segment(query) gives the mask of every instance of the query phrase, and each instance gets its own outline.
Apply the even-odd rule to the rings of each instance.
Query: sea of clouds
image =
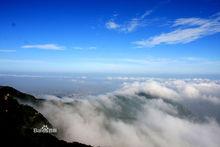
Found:
[[[219,135],[220,137],[220,124],[217,122],[215,117],[207,117],[199,118],[184,107],[180,103],[191,102],[189,103],[204,102],[216,107],[220,107],[220,83],[218,80],[200,79],[134,79],[130,80],[125,78],[109,78],[106,80],[123,80],[123,83],[120,89],[106,94],[95,96],[88,96],[85,98],[65,97],[61,98],[53,95],[47,95],[43,96],[47,101],[40,106],[36,107],[58,130],[58,138],[71,142],[76,141],[96,146],[113,147],[167,147],[165,146],[174,147],[218,147],[220,144]]]

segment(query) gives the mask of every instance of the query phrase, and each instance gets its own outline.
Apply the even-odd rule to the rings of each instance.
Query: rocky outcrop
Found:
[[[60,146],[69,147],[89,147],[89,146],[77,142],[69,143],[62,140],[57,139],[54,134],[46,133],[36,133],[32,130],[35,128],[41,128],[42,126],[46,126],[49,128],[53,128],[53,127],[44,116],[30,106],[21,104],[17,101],[35,102],[39,102],[35,97],[18,91],[12,87],[8,87],[0,86],[0,142],[0,146],[11,147],[19,146],[24,147],[22,146],[39,147],[56,147]]]

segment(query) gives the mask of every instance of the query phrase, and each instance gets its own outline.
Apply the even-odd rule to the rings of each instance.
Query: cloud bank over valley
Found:
[[[40,107],[36,107],[40,112],[44,114],[49,121],[59,130],[58,135],[59,138],[70,142],[75,141],[98,146],[134,147],[132,146],[144,147],[148,146],[153,147],[171,146],[172,147],[183,147],[187,146],[192,147],[197,146],[204,147],[208,146],[217,147],[220,143],[219,139],[220,133],[220,126],[218,121],[216,120],[218,116],[198,116],[192,112],[182,104],[186,102],[197,104],[199,102],[203,102],[208,103],[214,107],[219,107],[220,103],[220,83],[218,80],[198,79],[170,79],[166,80],[162,79],[148,79],[140,81],[125,81],[120,88],[112,92],[96,96],[89,96],[83,99],[75,97],[58,97],[50,95],[43,96],[47,101],[43,103]]]

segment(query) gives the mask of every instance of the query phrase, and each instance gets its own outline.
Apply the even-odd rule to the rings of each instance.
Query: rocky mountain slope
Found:
[[[41,128],[43,125],[49,128],[53,128],[53,127],[44,116],[30,106],[21,104],[17,101],[32,102],[38,103],[41,101],[30,95],[20,92],[15,89],[11,87],[4,86],[0,86],[0,136],[1,140],[0,142],[0,146],[12,147],[16,146],[21,146],[44,147],[49,147],[47,146],[56,147],[60,146],[69,147],[89,147],[89,146],[77,142],[69,143],[62,140],[58,140],[53,134],[49,133],[34,133],[33,128]]]

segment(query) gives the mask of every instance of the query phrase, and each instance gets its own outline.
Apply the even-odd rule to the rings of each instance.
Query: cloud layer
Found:
[[[188,100],[192,99],[201,100],[205,100],[213,103],[219,105],[220,89],[220,85],[218,81],[212,81],[204,79],[184,80],[180,80],[172,79],[168,80],[156,79],[149,79],[143,82],[138,82],[124,83],[121,89],[105,95],[91,96],[85,99],[73,99],[64,97],[64,99],[53,96],[49,96],[50,101],[45,102],[38,110],[44,114],[54,126],[58,128],[59,132],[58,137],[71,142],[73,141],[77,141],[97,146],[132,147],[136,146],[141,147],[162,147],[166,146],[175,147],[193,147],[198,146],[203,147],[210,146],[215,147],[219,146],[220,126],[213,118],[206,119],[205,121],[197,120],[184,108],[176,102],[183,100]]]
[[[161,79],[150,79],[144,81],[128,83],[125,83],[123,87],[120,91],[127,93],[126,94],[131,93],[129,94],[134,95],[136,93],[143,92],[151,95],[154,96],[167,99],[171,99],[175,101],[195,100],[202,101],[206,101],[210,102],[214,104],[220,104],[220,86],[219,81],[214,81],[206,79],[190,79],[186,80],[172,79],[165,80]]]

